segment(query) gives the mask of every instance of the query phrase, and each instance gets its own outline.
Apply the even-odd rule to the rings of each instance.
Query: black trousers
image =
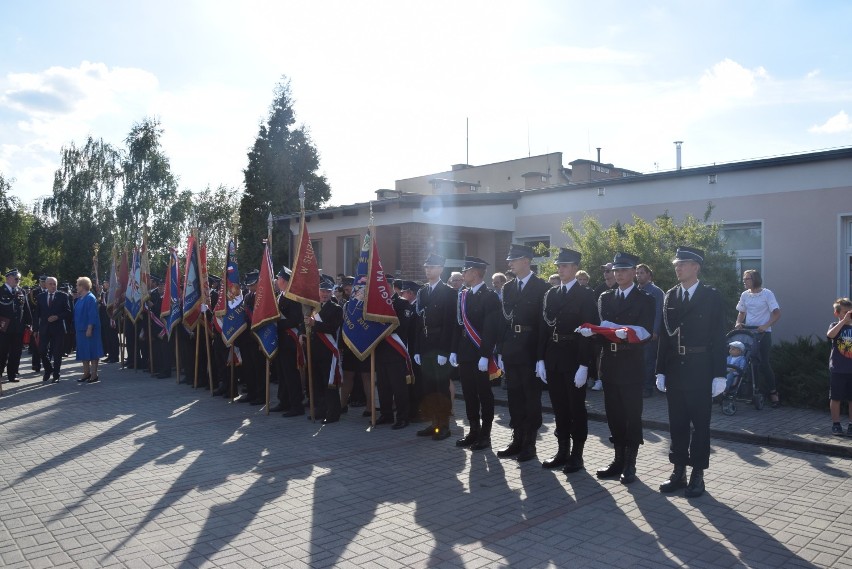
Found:
[[[46,373],[49,371],[55,379],[60,376],[61,361],[63,357],[65,332],[60,330],[53,332],[39,333],[39,354]]]
[[[666,394],[667,398],[671,440],[669,459],[672,464],[683,466],[690,466],[700,469],[705,469],[709,468],[710,446],[710,425],[712,401],[708,390],[691,390],[687,391],[667,389]]]
[[[278,380],[277,397],[280,403],[289,410],[298,411],[302,409],[303,392],[301,382],[301,376],[298,365],[296,348],[291,337],[279,335],[280,347],[276,358],[278,373]]]
[[[536,433],[542,424],[541,396],[543,383],[535,374],[534,363],[523,365],[514,365],[506,364],[505,368],[510,416],[510,426],[515,429]]]
[[[331,359],[319,359],[313,358],[312,363],[314,406],[315,418],[322,419],[336,420],[340,418],[341,408],[340,396],[338,386],[329,386],[329,380],[331,369]]]
[[[406,362],[401,357],[389,357],[377,358],[375,363],[376,379],[379,396],[380,412],[382,416],[392,417],[394,406],[396,409],[396,417],[398,421],[408,420],[410,415],[409,396],[409,385],[406,381],[407,369]]]
[[[608,381],[606,377],[603,378],[605,410],[611,434],[610,440],[616,446],[637,446],[643,444],[642,414],[643,404],[642,392],[643,388],[643,383],[641,375],[642,370],[638,369],[636,373],[636,380],[625,383]]]
[[[490,428],[494,417],[494,397],[487,371],[483,372],[479,371],[477,362],[459,362],[459,372],[465,404],[467,418],[472,429],[478,429],[480,426]]]
[[[554,370],[548,369],[547,374],[549,394],[555,417],[556,428],[555,433],[556,438],[563,441],[571,439],[576,443],[586,441],[588,434],[588,415],[585,402],[587,390],[585,385],[580,388],[575,387],[574,380],[576,369],[571,372],[558,372]]]
[[[23,348],[23,329],[10,332],[0,333],[0,366],[5,366],[8,379],[14,379],[18,372]],[[2,372],[3,367],[0,367],[0,375]]]
[[[424,417],[432,420],[433,424],[439,426],[447,426],[452,405],[449,388],[450,378],[450,367],[449,362],[442,366],[438,365],[437,360],[438,352],[432,351],[421,355],[421,364],[423,383],[422,387],[421,412]]]

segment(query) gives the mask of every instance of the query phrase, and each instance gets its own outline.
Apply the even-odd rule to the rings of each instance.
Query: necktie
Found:
[[[560,294],[564,295],[567,293],[567,289],[566,289],[565,285],[561,285],[563,286],[560,286]]]
[[[521,292],[523,287],[523,281],[519,279],[518,282],[518,288],[519,292]]]
[[[684,290],[683,299],[683,303],[686,304],[689,302],[689,294],[688,290]]]
[[[619,290],[617,294],[618,304],[620,304],[624,299],[624,295],[623,291]]]
[[[52,304],[53,297],[53,293],[50,293],[49,296],[49,301],[48,303],[50,307]]]

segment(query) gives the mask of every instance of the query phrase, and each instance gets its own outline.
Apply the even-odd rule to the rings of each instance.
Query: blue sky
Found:
[[[14,180],[13,192],[26,202],[50,193],[62,146],[94,135],[119,146],[135,121],[157,115],[165,128],[164,147],[182,187],[196,191],[220,184],[241,188],[247,152],[272,99],[275,84],[283,74],[291,79],[298,122],[308,125],[321,156],[321,169],[331,181],[333,205],[372,199],[375,189],[393,187],[394,180],[441,171],[466,160],[465,121],[470,123],[469,163],[482,164],[561,150],[565,164],[577,158],[593,158],[602,146],[602,161],[643,172],[675,167],[674,140],[683,140],[683,167],[852,145],[852,42],[848,41],[852,2],[836,1],[607,2],[238,2],[16,2],[0,1],[0,172]]]

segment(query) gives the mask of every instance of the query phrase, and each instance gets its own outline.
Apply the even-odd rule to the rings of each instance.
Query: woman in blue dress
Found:
[[[91,291],[92,283],[88,277],[80,277],[77,281],[77,290],[78,298],[74,310],[74,317],[76,336],[76,361],[83,361],[83,376],[77,382],[95,383],[99,382],[98,371],[99,359],[104,356],[104,352],[101,339],[100,328],[100,322],[97,299]]]

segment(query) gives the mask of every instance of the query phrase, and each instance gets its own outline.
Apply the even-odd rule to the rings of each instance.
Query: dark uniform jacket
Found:
[[[465,301],[465,315],[481,340],[481,345],[478,349],[464,327],[461,309],[461,301],[462,291],[459,290],[457,306],[457,325],[454,329],[453,350],[456,354],[459,362],[478,362],[481,357],[489,358],[493,356],[502,328],[502,320],[500,299],[496,292],[488,289],[483,282],[475,294],[467,289]]]
[[[393,296],[393,307],[399,320],[399,326],[393,331],[407,348],[409,345],[409,340],[416,332],[416,318],[413,306],[406,300],[397,296]],[[375,353],[377,361],[391,361],[405,358],[393,346],[389,344],[389,340],[386,338],[376,346]],[[413,354],[409,348],[409,356]]]
[[[447,356],[451,353],[453,333],[456,326],[456,311],[457,291],[440,280],[431,292],[428,282],[418,291],[416,304],[418,320],[418,330],[414,353],[424,354],[435,352],[440,355]]]
[[[726,357],[728,348],[725,337],[724,310],[721,294],[714,288],[699,283],[692,298],[685,304],[679,299],[679,285],[666,292],[663,309],[663,326],[661,330],[656,372],[666,376],[666,390],[699,390],[703,395],[711,392],[712,378],[726,376]]]
[[[502,315],[504,319],[501,341],[498,350],[507,365],[521,365],[532,364],[544,358],[544,346],[539,344],[540,327],[544,325],[542,314],[542,306],[544,295],[551,286],[533,274],[529,278],[523,289],[519,293],[517,279],[512,279],[505,284],[502,290]]]
[[[544,361],[547,369],[562,372],[569,372],[577,369],[580,365],[589,367],[592,359],[593,345],[591,338],[585,338],[574,331],[583,323],[599,324],[598,313],[593,290],[575,283],[567,293],[560,293],[561,286],[551,288],[545,295],[543,303],[543,312],[545,325],[541,326],[539,344],[545,347]]]
[[[29,312],[26,309],[25,305],[27,304],[25,294],[21,288],[17,287],[11,292],[5,284],[0,284],[0,317],[4,317],[10,319],[6,333],[13,334],[21,334],[28,321]]]
[[[621,325],[642,326],[649,334],[653,332],[655,312],[655,301],[649,294],[634,286],[625,299],[619,302],[616,297],[618,288],[603,291],[598,300],[598,309],[601,322],[608,321]],[[644,343],[629,344],[626,340],[614,343],[602,336],[596,336],[603,349],[601,364],[601,375],[605,382],[620,383],[643,382],[643,353]]]
[[[343,313],[342,308],[333,298],[322,305],[318,314],[322,321],[316,321],[312,327],[312,331],[313,337],[311,347],[311,359],[314,361],[326,361],[331,359],[333,355],[326,346],[324,342],[317,337],[318,334],[329,334],[335,338],[339,351],[340,343],[339,339],[343,318]]]
[[[279,340],[279,344],[283,350],[291,354],[295,354],[297,345],[291,338],[287,330],[296,328],[297,342],[299,333],[304,329],[304,319],[301,304],[288,298],[282,292],[278,297],[278,307],[280,315],[277,325]]]

